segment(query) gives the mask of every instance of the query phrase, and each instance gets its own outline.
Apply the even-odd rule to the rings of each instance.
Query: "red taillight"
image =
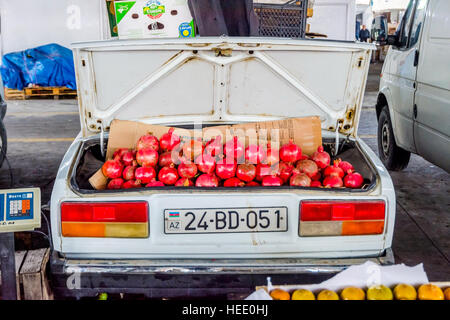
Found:
[[[85,202],[65,202],[61,204],[61,221],[93,222],[148,222],[148,206],[147,202]]]
[[[379,220],[385,218],[385,201],[301,201],[300,216],[301,221],[333,221],[356,220]]]
[[[131,238],[141,238],[148,237],[148,203],[144,201],[137,201],[135,202],[65,202],[61,204],[61,229],[63,237],[108,237]]]
[[[300,207],[300,221],[299,236],[330,236],[371,235],[379,234],[383,233],[385,216],[385,202],[380,200],[376,201],[330,201],[325,200],[321,201],[302,201]]]

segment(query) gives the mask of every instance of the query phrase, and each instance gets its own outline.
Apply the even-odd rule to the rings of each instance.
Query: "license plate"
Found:
[[[259,208],[219,208],[197,209],[167,209],[164,211],[165,223],[165,234],[171,234],[202,233],[232,233],[255,232],[282,232],[287,231],[287,221],[288,219],[286,207],[263,207]]]

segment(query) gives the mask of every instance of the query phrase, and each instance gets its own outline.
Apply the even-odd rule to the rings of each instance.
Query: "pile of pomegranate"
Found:
[[[187,187],[191,186],[200,187],[220,187],[286,186],[307,187],[340,188],[362,188],[364,180],[362,175],[355,171],[353,165],[348,162],[337,159],[331,162],[331,158],[321,145],[312,156],[303,155],[300,147],[291,141],[278,149],[272,148],[269,143],[266,147],[251,144],[246,148],[236,137],[223,144],[220,135],[206,143],[199,140],[191,140],[184,143],[171,129],[159,138],[149,133],[139,137],[135,150],[122,148],[115,151],[111,160],[106,161],[102,167],[103,174],[108,178],[107,189],[124,189],[146,187],[162,187],[166,186]]]

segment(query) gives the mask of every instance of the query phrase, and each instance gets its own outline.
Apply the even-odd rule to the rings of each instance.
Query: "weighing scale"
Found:
[[[14,232],[19,231],[30,231],[41,226],[41,201],[39,188],[24,188],[22,189],[12,189],[0,190],[0,250],[1,290],[1,299],[6,300],[12,300],[16,299],[16,289],[15,260]]]

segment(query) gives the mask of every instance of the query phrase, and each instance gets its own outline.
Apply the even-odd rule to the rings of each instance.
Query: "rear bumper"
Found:
[[[267,285],[267,277],[271,277],[272,284],[288,284],[319,283],[331,277],[349,266],[361,264],[369,260],[381,265],[394,264],[394,257],[391,249],[387,249],[382,256],[371,258],[333,259],[252,259],[245,260],[229,259],[217,260],[213,259],[181,260],[79,260],[62,258],[55,251],[51,258],[51,273],[53,288],[57,297],[75,297],[94,296],[102,292],[112,293],[141,294],[151,298],[184,298],[188,297],[219,298],[225,297],[229,294],[249,294],[258,286]]]

